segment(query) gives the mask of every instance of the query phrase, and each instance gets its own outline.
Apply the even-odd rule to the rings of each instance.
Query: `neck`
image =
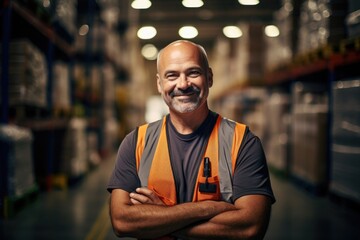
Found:
[[[204,122],[208,115],[209,111],[207,104],[204,104],[203,106],[196,110],[192,112],[186,113],[180,113],[173,111],[170,110],[170,118],[172,123],[178,132],[182,134],[189,134],[193,132]]]

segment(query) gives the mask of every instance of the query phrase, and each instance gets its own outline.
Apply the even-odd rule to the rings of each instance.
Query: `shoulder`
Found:
[[[225,124],[232,126],[241,126],[245,128],[247,127],[247,125],[243,123],[238,122],[228,118],[224,117],[219,114],[218,113],[218,118],[220,118],[222,123]]]
[[[127,134],[121,142],[120,147],[120,149],[129,148],[130,146],[134,146],[135,148],[137,137],[138,128],[137,128],[133,130]]]
[[[230,119],[223,117],[219,115],[219,119],[221,120],[220,127],[222,132],[223,130],[225,134],[231,134],[236,133],[234,134],[238,136],[237,137],[241,138],[241,139],[248,134],[249,130],[249,128],[246,124],[240,123]]]
[[[263,147],[260,138],[256,135],[248,128],[244,135],[242,143],[238,153],[240,159],[253,159],[261,162],[266,159]]]
[[[145,123],[138,126],[126,135],[122,141],[121,145],[125,145],[127,146],[131,145],[132,146],[136,146],[139,139],[144,138],[152,131],[155,132],[154,129],[161,125],[162,120],[160,118],[160,120],[153,122],[149,123]]]
[[[164,120],[165,119],[162,119],[149,123],[144,124],[139,126],[134,130],[134,134],[136,138],[136,142],[142,141],[142,139],[153,137],[159,134],[162,124],[162,123]]]
[[[237,143],[241,145],[240,152],[242,152],[245,148],[245,152],[249,151],[250,148],[251,152],[261,150],[262,153],[262,145],[261,141],[258,136],[253,133],[250,129],[248,125],[223,117],[219,115],[221,119],[222,131],[224,131],[225,135],[229,134],[233,135],[233,132],[235,132],[235,140],[237,140]]]

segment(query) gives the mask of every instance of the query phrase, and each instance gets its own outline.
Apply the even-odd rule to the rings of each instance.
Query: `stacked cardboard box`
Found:
[[[248,65],[248,81],[255,85],[260,83],[264,75],[265,67],[265,56],[266,48],[264,32],[264,28],[262,24],[251,23],[249,25],[248,32],[250,40],[248,47],[249,54]],[[237,53],[240,54],[242,53]]]
[[[305,182],[310,184],[314,187],[324,187],[327,182],[327,111],[324,109],[313,109],[313,111],[295,112],[293,115],[292,142],[293,140],[292,159],[292,174]]]
[[[327,97],[325,92],[321,91],[323,87],[321,85],[313,84],[297,83],[293,90],[293,98],[294,104],[292,112],[292,143],[291,174],[298,179],[309,185],[315,190],[324,191],[328,181],[327,173],[329,165],[328,160],[328,112]]]
[[[337,194],[351,199],[360,203],[360,121],[360,79],[355,80],[339,81],[334,84],[333,91],[333,121],[332,128],[331,173],[330,190]]]

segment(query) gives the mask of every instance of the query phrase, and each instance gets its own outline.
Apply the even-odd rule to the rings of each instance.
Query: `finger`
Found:
[[[163,205],[163,203],[159,197],[154,191],[149,189],[145,187],[140,187],[142,188],[137,188],[136,191],[138,193],[149,198],[150,201],[151,199],[151,203],[159,205]]]
[[[130,200],[133,205],[141,205],[142,203],[132,198]]]
[[[134,193],[130,193],[130,199],[136,200],[137,201],[141,203],[147,203],[151,202],[151,199],[147,196],[142,194]]]
[[[151,190],[145,187],[140,187],[142,188],[137,188],[136,191],[138,193],[146,196],[152,198],[154,196],[154,192]]]

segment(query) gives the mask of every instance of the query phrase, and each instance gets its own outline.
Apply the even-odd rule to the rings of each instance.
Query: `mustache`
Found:
[[[200,89],[194,86],[191,86],[186,89],[174,89],[170,94],[171,97],[178,96],[194,94],[198,94],[200,93]]]

